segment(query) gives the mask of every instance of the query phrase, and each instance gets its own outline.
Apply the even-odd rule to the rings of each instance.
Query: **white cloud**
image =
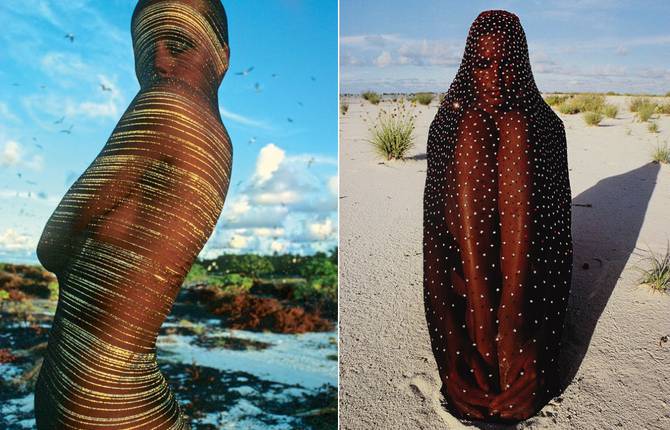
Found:
[[[273,241],[270,246],[270,249],[274,252],[280,252],[284,250],[285,246],[283,243],[277,241]]]
[[[0,232],[0,249],[8,251],[25,250],[32,250],[36,245],[36,241],[29,236],[21,234],[17,232],[11,228],[7,228],[4,232]]]
[[[441,66],[453,66],[459,64],[463,49],[464,41],[418,39],[397,35],[387,34],[346,36],[341,38],[341,61],[343,65],[356,66],[366,66],[373,65],[379,67],[386,67],[390,65]]]
[[[259,204],[264,205],[276,205],[278,204],[285,205],[298,202],[301,199],[296,191],[281,191],[283,192],[271,193],[259,193],[254,196],[254,201]]]
[[[255,119],[227,110],[223,106],[219,106],[220,115],[225,118],[242,125],[251,127],[258,128],[269,131],[273,129],[270,125],[263,121]]]
[[[283,228],[254,228],[256,229],[252,229],[253,234],[260,237],[281,236],[286,232]]]
[[[271,143],[261,149],[257,158],[255,174],[258,183],[261,184],[271,178],[273,173],[277,171],[281,163],[285,157],[285,153],[282,149]]]
[[[19,122],[20,121],[18,117],[12,113],[6,103],[2,102],[0,102],[0,117],[3,117],[10,120],[11,121]]]
[[[331,219],[327,218],[323,223],[316,222],[308,224],[308,231],[312,239],[317,240],[325,240],[331,237],[335,230]]]
[[[336,158],[315,154],[289,154],[275,144],[268,144],[259,151],[255,168],[250,180],[244,181],[246,185],[235,190],[241,194],[225,206],[215,238],[208,242],[208,256],[217,252],[295,252],[301,254],[314,252],[313,243],[318,241],[334,247],[336,226],[333,217],[337,208],[337,175],[333,173],[337,165]]]
[[[44,159],[42,155],[36,154],[35,153],[30,160],[25,162],[26,167],[33,170],[37,171],[41,171],[44,165]]]
[[[391,64],[392,59],[391,58],[391,54],[387,51],[383,51],[375,60],[375,64],[379,67],[385,67]]]
[[[246,248],[248,243],[248,239],[246,237],[239,235],[234,235],[230,240],[229,244],[231,248],[238,249]]]
[[[330,177],[328,181],[328,187],[333,196],[338,197],[338,176],[336,175],[331,177]]]
[[[21,149],[20,145],[15,141],[11,140],[6,142],[0,155],[0,164],[4,166],[13,166],[18,164],[21,158]]]
[[[81,83],[82,81],[86,82],[90,79],[91,73],[90,67],[82,61],[80,55],[62,52],[49,52],[42,57],[40,64],[42,69],[45,74],[57,80],[57,82],[63,86],[67,87]],[[64,80],[60,78],[72,78],[72,80]]]
[[[236,217],[244,214],[248,212],[250,208],[248,196],[245,195],[232,202],[226,206],[226,213],[232,217]]]

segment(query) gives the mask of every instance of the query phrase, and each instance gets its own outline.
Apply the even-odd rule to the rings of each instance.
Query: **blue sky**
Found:
[[[214,233],[202,251],[203,258],[224,252],[294,252],[306,254],[331,249],[337,242],[337,48],[337,2],[333,0],[299,0],[223,1],[228,17],[231,53],[230,68],[219,91],[220,113],[235,146],[232,179],[225,205]],[[0,1],[2,53],[0,57],[0,214],[0,261],[37,262],[34,250],[45,223],[71,184],[83,173],[106,142],[119,119],[138,90],[129,29],[134,0],[19,0]],[[254,67],[247,76],[239,76],[234,73]],[[74,42],[64,36],[72,32]],[[112,89],[104,92],[101,84]]]
[[[670,91],[670,27],[667,23],[670,16],[670,2],[666,0],[511,0],[488,1],[424,0],[410,2],[402,0],[372,1],[340,0],[341,38],[341,92],[358,92],[368,89],[390,92],[445,91],[454,77],[461,58],[469,26],[481,11],[491,9],[504,9],[518,14],[527,37],[534,76],[541,91],[611,91],[639,93],[644,92],[663,94]]]

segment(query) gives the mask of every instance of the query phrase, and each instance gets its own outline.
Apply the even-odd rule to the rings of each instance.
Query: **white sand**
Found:
[[[670,334],[670,297],[636,285],[637,274],[631,267],[649,247],[658,252],[665,251],[666,240],[670,239],[670,166],[650,163],[650,154],[656,143],[670,140],[670,115],[658,119],[660,134],[651,134],[644,124],[633,122],[633,115],[626,109],[628,97],[607,97],[621,108],[617,119],[604,119],[600,127],[587,127],[580,115],[561,115],[566,127],[573,203],[591,203],[592,207],[573,207],[574,274],[562,358],[565,363],[567,387],[562,395],[544,408],[539,415],[513,427],[478,423],[464,424],[442,409],[437,369],[431,352],[424,316],[422,281],[422,199],[426,168],[425,151],[429,124],[437,111],[437,100],[429,107],[419,106],[412,108],[417,114],[416,146],[411,153],[418,159],[382,164],[365,140],[369,135],[368,128],[375,120],[379,108],[357,97],[346,97],[350,110],[341,118],[340,169],[340,249],[341,253],[340,340],[340,419],[342,429],[456,429],[460,428],[597,429],[670,429],[670,343],[659,346],[661,336]],[[384,101],[380,105],[389,110],[391,101]]]

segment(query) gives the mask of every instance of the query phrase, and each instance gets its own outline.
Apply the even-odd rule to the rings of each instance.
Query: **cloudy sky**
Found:
[[[224,1],[229,21],[231,64],[219,92],[220,113],[234,145],[234,164],[230,189],[216,229],[200,256],[206,257],[225,252],[294,252],[307,254],[335,247],[337,235],[337,1],[266,0],[262,1]],[[106,142],[123,112],[139,89],[135,75],[129,27],[135,0],[3,0],[0,4],[2,53],[0,57],[0,198],[0,261],[37,262],[34,251],[45,223],[67,190],[90,164]],[[235,73],[254,67],[245,77]],[[65,34],[73,34],[73,42]]]
[[[528,40],[532,67],[538,87],[543,91],[603,91],[665,93],[670,91],[670,28],[667,24],[670,13],[670,2],[666,0],[501,0],[494,1],[420,0],[412,2],[401,0],[371,1],[341,0],[341,49],[340,54],[341,76],[341,92],[355,93],[369,89],[388,92],[445,91],[455,74],[461,58],[469,26],[481,11],[491,9],[505,9],[519,15]]]

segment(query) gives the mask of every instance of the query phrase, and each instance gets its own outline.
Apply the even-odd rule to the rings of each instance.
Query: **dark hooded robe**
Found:
[[[543,100],[532,75],[525,35],[517,16],[505,11],[487,11],[480,14],[470,28],[461,65],[430,127],[427,149],[427,174],[424,193],[423,243],[425,312],[433,351],[441,379],[443,395],[450,411],[460,417],[496,421],[518,421],[534,415],[559,389],[558,357],[570,288],[572,266],[571,199],[565,132],[562,121]]]

